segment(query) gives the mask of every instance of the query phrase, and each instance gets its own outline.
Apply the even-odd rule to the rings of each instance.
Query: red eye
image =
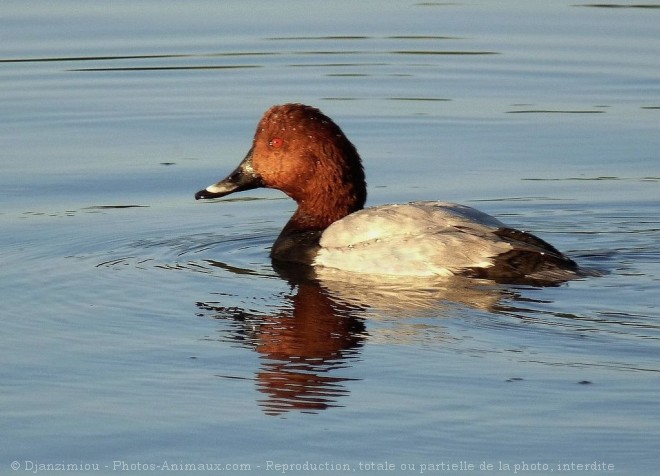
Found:
[[[274,137],[269,143],[269,145],[275,148],[280,148],[283,144],[284,143],[283,139],[279,137]]]

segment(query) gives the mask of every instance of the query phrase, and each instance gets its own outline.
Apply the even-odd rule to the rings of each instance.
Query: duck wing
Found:
[[[548,282],[563,281],[575,276],[577,265],[545,241],[531,234],[508,227],[494,217],[467,206],[444,202],[416,202],[403,205],[387,205],[369,208],[356,212],[333,224],[320,236],[320,248],[314,260],[314,265],[362,273],[405,276],[445,276],[461,274],[503,282]]]
[[[448,276],[458,274],[467,269],[492,266],[491,258],[512,249],[509,243],[498,238],[493,232],[504,225],[493,217],[469,207],[443,202],[415,202],[410,204],[377,206],[358,211],[334,223],[324,231],[320,240],[320,249],[314,261],[315,265],[362,273],[405,276]]]
[[[503,283],[511,283],[548,285],[559,284],[565,281],[576,278],[582,275],[577,263],[560,252],[555,247],[533,234],[515,229],[504,227],[494,231],[495,235],[506,241],[511,245],[512,249],[493,258],[493,266],[482,268],[471,268],[467,273],[477,277],[489,279]]]

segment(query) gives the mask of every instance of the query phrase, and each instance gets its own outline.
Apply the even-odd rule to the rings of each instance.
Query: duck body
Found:
[[[332,224],[321,236],[319,249],[313,264],[356,272],[367,269],[376,274],[411,276],[445,276],[459,273],[468,268],[487,267],[491,265],[489,258],[508,251],[511,247],[491,232],[501,226],[496,219],[471,208],[445,202],[415,202],[409,204],[377,206],[358,211]]]
[[[548,243],[532,234],[508,227],[494,217],[470,207],[444,202],[418,202],[363,208],[366,198],[366,184],[360,158],[356,150],[336,124],[317,109],[299,104],[287,104],[270,108],[259,123],[251,149],[236,169],[224,179],[198,192],[196,198],[214,198],[258,187],[278,188],[294,199],[299,206],[271,248],[271,258],[279,264],[288,262],[374,275],[418,277],[464,275],[504,282],[528,282],[534,284],[556,284],[579,276],[578,265]]]

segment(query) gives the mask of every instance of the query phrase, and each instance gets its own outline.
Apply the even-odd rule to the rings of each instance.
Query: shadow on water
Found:
[[[274,311],[262,312],[240,307],[223,305],[221,301],[197,302],[198,316],[220,320],[229,325],[220,330],[219,341],[237,344],[255,351],[260,355],[260,367],[254,374],[257,388],[265,397],[257,402],[268,415],[282,415],[290,411],[313,413],[342,405],[341,400],[349,394],[347,383],[359,378],[337,375],[359,363],[362,349],[367,340],[394,343],[409,342],[423,338],[420,334],[432,334],[436,341],[448,340],[443,329],[429,330],[429,324],[406,325],[398,318],[427,314],[442,318],[443,312],[458,305],[493,311],[507,292],[493,283],[465,278],[424,280],[404,283],[400,279],[372,281],[331,272],[317,273],[306,267],[280,267],[274,262],[274,269],[291,287],[291,293],[286,295]],[[396,319],[395,331],[372,335],[367,332],[366,319],[387,319],[388,316]],[[207,263],[225,271],[235,272],[235,268],[224,263],[208,261]]]

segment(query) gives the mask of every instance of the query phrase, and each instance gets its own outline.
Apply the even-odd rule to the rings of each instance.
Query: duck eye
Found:
[[[279,137],[274,137],[269,143],[269,145],[275,148],[280,148],[283,144],[284,143],[283,139]]]

